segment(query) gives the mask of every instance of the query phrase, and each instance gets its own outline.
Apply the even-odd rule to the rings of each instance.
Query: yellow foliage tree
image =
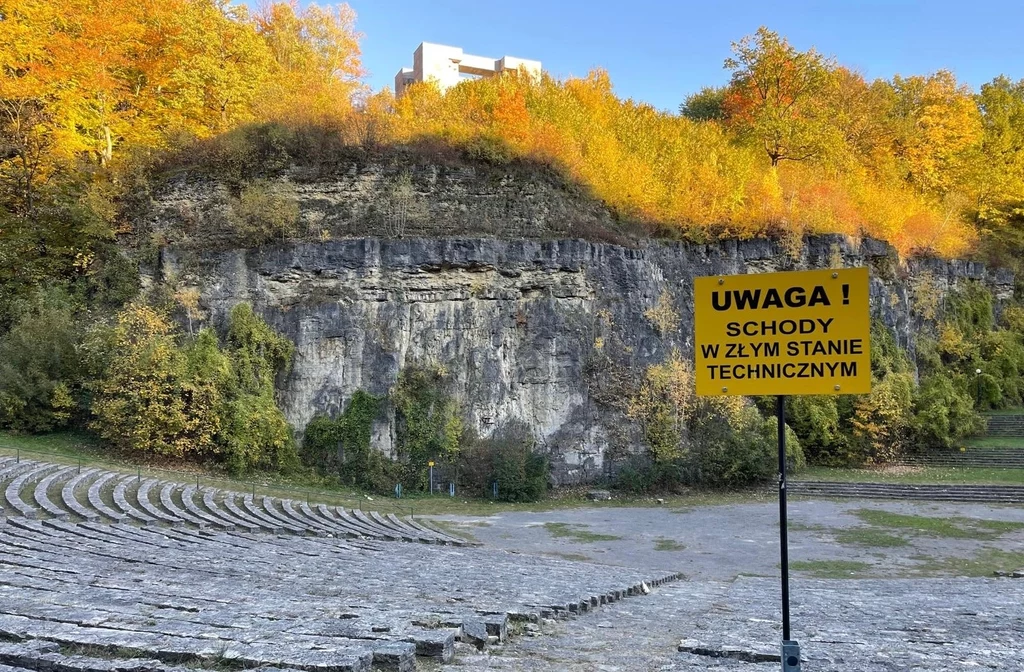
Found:
[[[112,334],[113,357],[103,376],[96,384],[92,411],[95,416],[91,426],[102,437],[124,450],[176,457],[199,455],[218,451],[215,436],[220,428],[220,394],[216,379],[188,376],[188,360],[173,340],[171,322],[164,316],[145,305],[132,305],[121,313]]]
[[[298,13],[292,3],[276,2],[265,7],[255,16],[255,27],[269,49],[276,67],[274,75],[260,92],[257,108],[261,118],[321,123],[345,118],[352,109],[352,97],[360,87],[359,81],[364,73],[360,62],[359,35],[355,30],[355,14],[348,5],[342,4],[332,10],[310,5]]]

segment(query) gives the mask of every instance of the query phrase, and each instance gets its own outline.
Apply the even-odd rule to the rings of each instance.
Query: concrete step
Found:
[[[1015,503],[1024,502],[1024,486],[974,485],[926,485],[883,483],[860,483],[813,481],[789,481],[788,486],[790,494],[805,496],[901,499],[932,501],[983,502],[992,503]]]

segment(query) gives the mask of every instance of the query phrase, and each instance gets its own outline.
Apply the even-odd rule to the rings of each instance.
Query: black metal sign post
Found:
[[[771,273],[748,273],[729,276],[709,276],[694,278],[694,371],[697,396],[777,396],[781,580],[783,633],[781,662],[783,672],[800,672],[800,645],[791,638],[787,509],[785,395],[827,395],[868,394],[871,390],[870,333],[869,309],[870,281],[868,268],[839,268]]]
[[[778,395],[776,406],[778,425],[778,448],[779,470],[778,474],[779,494],[781,577],[782,617],[783,636],[781,660],[783,672],[800,672],[800,655],[798,643],[791,638],[789,591],[788,525],[787,516],[786,457],[785,422],[785,395]]]

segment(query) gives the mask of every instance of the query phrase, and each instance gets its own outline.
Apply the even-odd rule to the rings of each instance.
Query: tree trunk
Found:
[[[112,157],[112,135],[109,126],[103,125],[104,141],[104,146],[100,155],[100,164],[105,167]]]

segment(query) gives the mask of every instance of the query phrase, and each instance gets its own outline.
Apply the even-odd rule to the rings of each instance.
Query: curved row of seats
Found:
[[[92,522],[133,523],[143,525],[188,526],[196,528],[251,533],[284,533],[460,545],[468,543],[413,518],[307,502],[206,488],[92,468],[83,469],[23,459],[0,457],[0,515],[34,518],[54,518]]]

